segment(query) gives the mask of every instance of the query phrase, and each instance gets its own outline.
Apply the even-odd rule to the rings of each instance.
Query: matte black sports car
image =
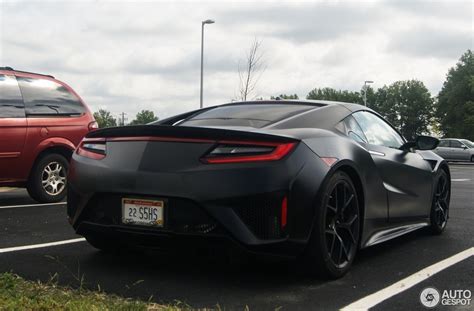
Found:
[[[102,129],[89,133],[73,155],[69,174],[68,213],[71,223],[78,234],[82,235],[95,247],[106,250],[128,247],[165,247],[184,248],[205,242],[209,245],[232,244],[251,252],[305,258],[309,268],[337,278],[347,272],[358,250],[390,239],[423,227],[430,227],[433,232],[442,233],[448,220],[450,193],[450,172],[445,160],[428,150],[436,148],[438,139],[420,135],[414,142],[408,142],[388,123],[371,109],[356,104],[320,101],[274,101],[233,103],[189,112],[148,125]]]

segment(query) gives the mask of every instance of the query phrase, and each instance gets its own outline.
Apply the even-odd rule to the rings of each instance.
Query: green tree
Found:
[[[287,100],[298,99],[299,99],[298,95],[296,94],[290,95],[292,94],[288,95],[284,94],[279,94],[281,95],[274,97],[276,96],[271,96],[270,100],[271,99],[274,100],[278,98]]]
[[[434,102],[429,91],[421,81],[415,80],[408,80],[406,81],[398,81],[390,85],[378,89],[370,106],[384,117],[390,122],[408,139],[414,139],[417,135],[429,132],[429,126],[433,121]]]
[[[394,105],[392,100],[393,96],[393,89],[391,89],[387,86],[383,86],[375,91],[367,91],[367,106],[372,109],[379,113],[387,120],[395,126],[399,128],[398,117],[399,113],[398,110],[399,110],[398,106]]]
[[[98,112],[94,112],[94,117],[98,124],[99,128],[112,127],[117,125],[116,119],[112,116],[110,112],[104,109],[99,109],[99,111]]]
[[[153,111],[147,110],[143,110],[138,113],[137,114],[135,120],[134,120],[129,124],[132,125],[141,125],[149,123],[158,120],[158,117],[156,117]]]
[[[316,88],[309,92],[306,98],[313,100],[325,100],[338,101],[356,103],[362,103],[362,99],[359,92],[354,92],[346,90],[338,90],[331,88],[327,87],[325,88]]]
[[[440,130],[448,137],[456,137],[474,140],[474,55],[472,51],[468,49],[461,57],[457,65],[449,70],[445,81],[441,90],[438,96],[436,115],[437,119],[440,124]]]

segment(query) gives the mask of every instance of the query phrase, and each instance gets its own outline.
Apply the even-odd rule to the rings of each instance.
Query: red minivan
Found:
[[[0,67],[0,186],[26,187],[31,197],[37,201],[45,203],[61,201],[65,196],[66,190],[68,165],[71,155],[85,134],[98,127],[93,116],[78,94],[67,85],[51,76],[15,70],[9,67]]]

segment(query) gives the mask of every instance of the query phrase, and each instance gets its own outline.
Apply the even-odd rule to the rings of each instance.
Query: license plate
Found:
[[[122,198],[122,223],[127,224],[148,226],[163,227],[164,223],[163,210],[164,212],[164,201],[156,200],[130,199],[128,198]]]

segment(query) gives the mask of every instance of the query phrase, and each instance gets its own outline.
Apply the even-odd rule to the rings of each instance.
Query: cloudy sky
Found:
[[[151,109],[161,118],[199,107],[200,37],[201,21],[209,18],[216,19],[216,24],[206,26],[204,99],[205,105],[215,105],[233,100],[238,92],[238,64],[244,57],[255,37],[261,40],[266,67],[253,96],[266,97],[283,93],[297,93],[302,99],[314,87],[329,87],[359,91],[364,80],[375,80],[374,88],[405,79],[420,79],[434,95],[440,90],[447,71],[468,48],[473,49],[473,5],[471,1],[416,1],[412,0],[390,1],[204,1],[16,1],[0,0],[0,65],[51,74],[71,85],[94,111],[104,107],[117,116],[121,112],[127,112],[130,121],[140,109]]]

